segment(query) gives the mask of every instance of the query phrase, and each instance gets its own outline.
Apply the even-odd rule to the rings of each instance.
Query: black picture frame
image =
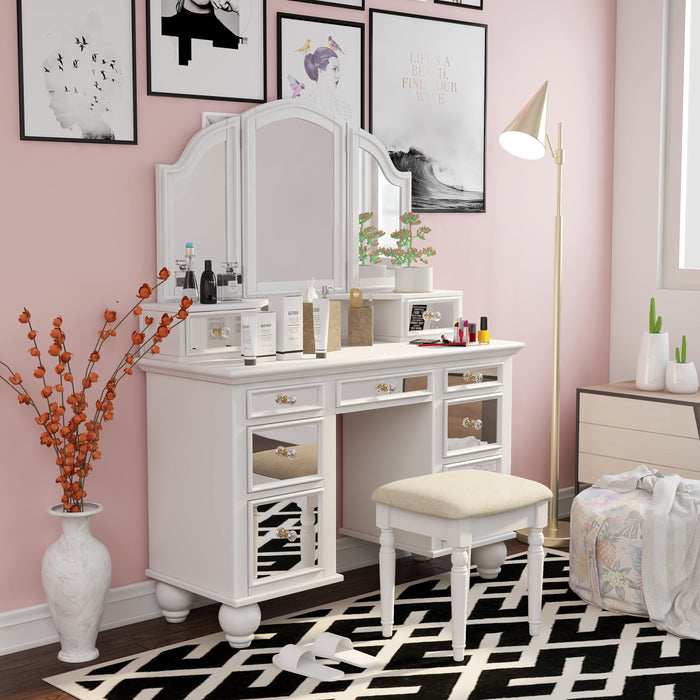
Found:
[[[365,0],[295,0],[312,4],[341,7],[361,10],[365,10]]]
[[[487,209],[485,188],[487,25],[439,17],[429,17],[370,8],[370,87],[369,94],[370,130],[387,148],[397,169],[412,172],[412,209],[417,212],[483,212]]]
[[[475,10],[483,10],[483,0],[432,0],[436,4],[440,4]]]
[[[258,103],[267,101],[267,34],[266,30],[267,0],[238,0],[226,3],[227,9],[212,8],[203,21],[200,15],[188,15],[186,9],[177,9],[178,0],[146,0],[147,50],[147,94],[152,95]]]
[[[20,140],[59,141],[112,144],[137,144],[135,21],[135,2],[112,2],[96,0],[93,7],[86,8],[85,3],[64,0],[58,13],[52,4],[37,0],[17,0]]]
[[[329,115],[341,121],[346,121],[356,128],[364,126],[365,98],[365,23],[278,13],[277,18],[277,98],[301,99],[304,103],[322,107],[328,103],[336,105]],[[329,56],[337,58],[338,83],[331,86],[321,77],[330,76],[333,68],[328,62]],[[316,74],[315,80],[306,68],[306,58],[319,55],[320,67],[316,61],[311,61],[311,72]],[[325,99],[315,99],[325,84],[326,90]]]

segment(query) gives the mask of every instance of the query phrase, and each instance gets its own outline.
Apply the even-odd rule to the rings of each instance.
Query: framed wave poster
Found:
[[[135,79],[134,0],[63,0],[58,11],[54,0],[17,0],[20,104],[20,139],[95,143],[136,144],[136,88]]]
[[[412,209],[417,212],[485,212],[485,138],[487,25],[440,18],[433,18],[372,9],[370,13],[370,130],[387,148],[397,169],[412,172]]]

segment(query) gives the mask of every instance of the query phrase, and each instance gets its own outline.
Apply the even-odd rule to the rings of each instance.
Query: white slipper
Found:
[[[316,657],[345,662],[352,665],[363,668],[370,668],[378,663],[376,657],[354,649],[350,639],[330,632],[325,632],[320,634],[314,642],[311,648]]]
[[[302,675],[320,681],[334,681],[343,677],[344,673],[340,670],[329,667],[317,662],[312,651],[308,648],[304,648],[291,644],[286,644],[273,659],[274,665],[283,670]]]

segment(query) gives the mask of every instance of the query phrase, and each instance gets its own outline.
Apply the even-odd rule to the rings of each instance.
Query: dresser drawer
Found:
[[[579,403],[579,422],[637,430],[646,432],[698,439],[698,429],[694,407],[686,404],[631,397],[627,397],[581,392]]]
[[[322,410],[324,406],[324,391],[323,384],[298,385],[257,390],[248,390],[247,395],[247,418],[252,418],[276,416],[280,416],[307,411]]]
[[[396,402],[401,401],[408,397],[432,397],[433,377],[432,372],[418,374],[379,375],[369,378],[341,381],[337,382],[337,401],[338,407],[369,404],[381,402]]]
[[[493,365],[464,365],[446,370],[443,390],[447,393],[466,391],[486,391],[490,392],[497,391],[501,388],[503,380],[503,364]]]

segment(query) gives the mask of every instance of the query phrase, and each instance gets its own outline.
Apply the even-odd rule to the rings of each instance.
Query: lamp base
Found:
[[[543,529],[543,533],[544,539],[543,546],[557,548],[568,548],[570,543],[570,523],[567,521],[558,521],[555,528],[551,523]],[[516,536],[517,540],[523,543],[528,543],[528,537],[529,529],[516,530]]]

